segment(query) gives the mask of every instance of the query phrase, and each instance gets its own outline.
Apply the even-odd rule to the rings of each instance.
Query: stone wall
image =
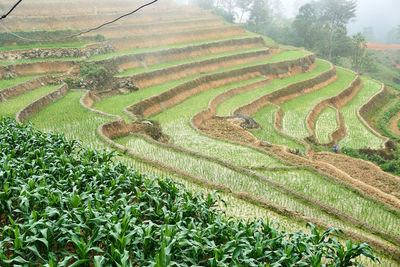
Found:
[[[95,44],[87,45],[83,47],[70,48],[66,47],[54,48],[37,48],[20,50],[16,50],[0,53],[0,60],[8,61],[12,61],[28,59],[34,59],[57,58],[66,58],[73,57],[71,58],[84,57],[89,57],[95,55],[109,53],[116,51],[115,50],[111,43],[101,43],[99,44]]]
[[[78,71],[79,69],[78,61],[44,61],[42,62],[35,62],[31,63],[19,64],[4,66],[0,66],[0,78],[2,79],[13,78],[19,76],[25,76],[38,74],[61,73],[68,73]]]

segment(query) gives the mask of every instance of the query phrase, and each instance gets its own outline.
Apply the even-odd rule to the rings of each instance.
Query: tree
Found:
[[[212,9],[214,6],[213,0],[190,0],[190,4],[196,5],[204,9]]]
[[[215,8],[214,8],[217,15],[219,15],[223,17],[228,21],[230,22],[234,22],[236,14],[235,13],[236,4],[236,0],[219,0],[215,2]]]
[[[318,19],[317,11],[314,4],[306,4],[300,7],[299,12],[294,21],[292,25],[295,31],[296,38],[295,39],[295,45],[301,46],[311,50],[314,46],[317,40],[316,39],[317,34],[316,31],[318,30],[317,23]]]
[[[350,40],[347,36],[347,25],[355,16],[355,12],[356,4],[354,0],[320,0],[317,2],[311,2],[302,6],[292,25],[295,30],[295,44],[299,45],[311,50],[315,51],[318,55],[326,58],[333,62],[337,62],[338,58],[346,55],[351,44]]]
[[[374,31],[375,30],[371,27],[365,27],[363,30],[362,34],[365,38],[367,41],[371,41],[371,42],[375,40]]]
[[[333,54],[335,38],[340,37],[340,34],[347,31],[347,25],[356,15],[356,4],[355,0],[320,0],[317,4],[318,8],[320,12],[320,19],[321,25],[325,28],[328,33],[328,58],[331,62],[333,58]]]
[[[400,40],[400,25],[398,25],[397,30],[397,39]]]
[[[387,34],[387,39],[389,43],[393,43],[400,44],[400,25],[396,27],[391,29]]]
[[[246,13],[250,12],[252,4],[253,4],[253,0],[236,0],[236,6],[240,11],[239,15],[238,16],[238,23],[242,23],[243,18]]]
[[[248,28],[252,31],[261,34],[266,34],[268,29],[268,26],[272,24],[273,18],[273,14],[269,6],[268,0],[254,0],[253,4],[250,11],[250,15],[248,21]]]
[[[360,73],[365,67],[369,62],[371,60],[368,54],[367,53],[367,43],[365,38],[360,32],[354,35],[351,37],[353,47],[352,48],[351,60],[352,68],[356,71]]]

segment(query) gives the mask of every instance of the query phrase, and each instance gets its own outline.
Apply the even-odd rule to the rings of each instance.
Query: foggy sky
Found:
[[[353,34],[359,31],[362,32],[365,27],[373,27],[374,31],[374,35],[377,40],[375,41],[386,42],[387,40],[387,32],[398,25],[400,25],[400,0],[358,0],[357,13],[357,18],[349,26],[349,34]],[[298,7],[305,3],[310,2],[310,0],[280,0],[285,7],[285,12],[288,17],[293,17],[297,14]]]

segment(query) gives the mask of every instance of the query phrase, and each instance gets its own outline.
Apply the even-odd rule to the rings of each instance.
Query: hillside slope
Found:
[[[318,59],[308,51],[281,49],[264,37],[247,32],[242,27],[228,24],[211,13],[194,7],[179,7],[168,1],[161,1],[136,14],[82,38],[56,43],[9,43],[11,34],[3,29],[0,35],[3,44],[0,65],[0,116],[10,116],[21,122],[31,122],[38,129],[65,133],[68,138],[77,139],[90,147],[116,149],[121,152],[120,159],[142,172],[168,176],[184,182],[190,188],[217,189],[228,202],[227,214],[249,218],[256,216],[271,218],[287,230],[303,229],[306,221],[324,229],[335,227],[343,229],[345,237],[358,242],[367,242],[382,255],[384,263],[400,262],[400,178],[386,173],[371,163],[329,152],[333,144],[380,153],[390,150],[390,142],[366,122],[367,113],[389,92],[383,84]],[[119,0],[111,5],[106,1],[87,2],[77,1],[70,7],[62,1],[51,0],[39,5],[27,5],[7,19],[5,26],[19,35],[32,36],[34,30],[44,30],[48,38],[94,26],[131,9],[130,1]],[[52,6],[57,6],[60,11],[54,16]],[[314,151],[316,146],[325,148],[325,152]],[[75,5],[82,6],[77,14]],[[373,264],[365,259],[364,265]],[[379,178],[371,180],[378,172]],[[143,1],[134,1],[137,6]]]

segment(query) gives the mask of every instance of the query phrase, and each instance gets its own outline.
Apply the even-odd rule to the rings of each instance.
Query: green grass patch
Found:
[[[304,145],[298,142],[293,139],[280,134],[274,127],[275,117],[275,113],[278,108],[273,105],[267,105],[261,109],[256,113],[252,117],[261,125],[261,129],[251,131],[259,140],[263,141],[267,141],[274,144],[282,145],[287,146],[291,148],[295,148],[305,152],[306,149]]]
[[[0,90],[14,86],[18,84],[23,83],[32,79],[42,76],[45,76],[42,74],[36,74],[38,75],[20,76],[15,78],[9,79],[1,79],[0,82]]]
[[[364,104],[373,96],[378,93],[381,89],[381,84],[369,78],[362,77],[363,86],[355,97],[343,107],[340,110],[343,115],[346,127],[346,135],[344,139],[340,143],[341,147],[346,147],[358,149],[359,148],[378,148],[382,147],[384,140],[374,134],[364,125],[360,119],[357,114],[358,109]]]
[[[312,107],[321,101],[325,99],[336,95],[342,91],[349,86],[351,82],[355,79],[356,75],[353,73],[341,68],[336,68],[338,77],[336,81],[327,86],[320,89],[314,92],[300,96],[296,98],[283,103],[281,106],[284,112],[283,118],[282,129],[285,133],[295,137],[301,139],[310,135],[310,134],[306,126],[306,119]]]
[[[197,113],[203,110],[207,109],[209,102],[216,96],[231,89],[247,85],[256,82],[264,80],[264,76],[242,81],[228,84],[227,85],[216,88],[209,89],[187,99],[183,102],[171,107],[152,117],[154,119],[158,121],[163,124],[168,123],[177,119],[182,118],[189,118],[193,116]],[[184,112],[181,111],[184,110]]]
[[[316,121],[314,132],[315,130],[315,135],[319,143],[323,144],[324,143],[329,143],[330,141],[330,134],[335,131],[338,127],[339,126],[336,114],[336,110],[330,107],[327,107],[320,113]]]
[[[243,53],[259,51],[266,50],[266,48],[255,48],[251,49],[247,49],[232,51],[221,53],[215,54],[211,54],[206,56],[188,59],[177,61],[168,62],[150,66],[152,67],[142,68],[138,68],[128,69],[116,75],[117,76],[129,76],[140,73],[170,67],[175,65],[179,65],[187,63],[193,63],[203,61],[209,59],[227,56],[235,55]]]
[[[48,86],[44,86],[28,92],[24,94],[14,98],[8,100],[4,102],[0,102],[0,117],[4,116],[6,117],[10,117],[14,118],[17,112],[27,105],[48,94],[57,89],[60,85],[50,85]]]
[[[303,81],[314,77],[320,74],[325,71],[329,70],[330,66],[328,62],[321,60],[317,59],[316,64],[316,68],[312,71],[308,73],[303,73],[296,75],[288,77],[289,78],[271,80],[267,86],[257,89],[238,95],[232,97],[226,100],[218,106],[217,115],[222,116],[227,116],[231,115],[234,110],[255,100],[262,96],[281,88],[297,82]],[[288,55],[299,57],[306,55],[303,51],[296,51],[294,52],[285,52],[275,55],[271,58],[272,62],[277,60],[279,63],[279,58],[288,58]]]

